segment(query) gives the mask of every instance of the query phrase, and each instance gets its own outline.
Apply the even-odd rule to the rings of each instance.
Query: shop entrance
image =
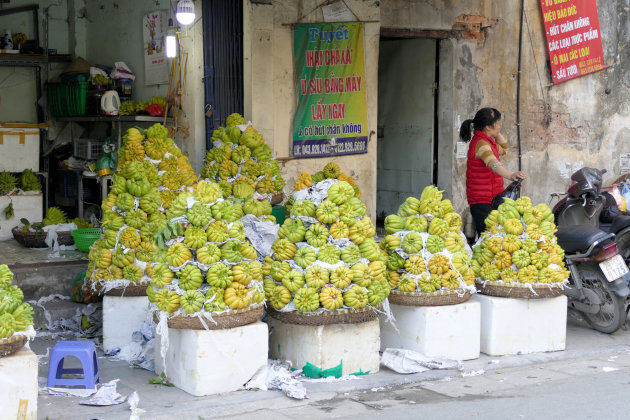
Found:
[[[409,196],[419,197],[424,187],[437,182],[435,151],[437,147],[435,103],[437,92],[437,49],[438,41],[434,39],[382,39],[380,43],[378,85],[378,135],[377,158],[377,219],[382,220],[386,215],[396,213],[400,204]]]

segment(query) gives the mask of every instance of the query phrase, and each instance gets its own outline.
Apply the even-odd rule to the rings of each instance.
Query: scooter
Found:
[[[554,206],[553,210],[558,231],[556,234],[559,245],[565,250],[565,263],[571,274],[569,279],[571,287],[564,292],[569,299],[569,307],[583,314],[586,320],[594,329],[606,333],[614,333],[626,322],[626,300],[630,293],[630,271],[624,258],[619,253],[615,233],[600,229],[599,218],[605,203],[605,198],[601,193],[603,171],[592,168],[582,168],[571,176],[572,182],[565,197]]]

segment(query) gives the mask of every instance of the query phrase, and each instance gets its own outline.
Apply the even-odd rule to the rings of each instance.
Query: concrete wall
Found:
[[[539,1],[525,0],[526,25],[523,34],[520,108],[522,157],[523,169],[529,176],[522,193],[529,196],[536,202],[548,202],[550,192],[565,190],[572,171],[586,165],[608,169],[606,179],[610,181],[619,175],[619,154],[630,152],[630,106],[627,95],[630,78],[627,70],[630,59],[628,47],[628,8],[617,2],[597,1],[605,61],[609,69],[557,85],[552,85]],[[477,109],[484,106],[496,106],[503,114],[503,133],[510,143],[509,154],[502,159],[509,170],[516,170],[518,165],[516,134],[516,101],[520,2],[433,0],[419,2],[411,0],[385,0],[380,2],[381,26],[388,28],[413,29],[452,29],[454,18],[461,14],[481,15],[498,21],[485,31],[485,41],[478,44],[476,40],[450,39],[444,47],[440,65],[442,69],[452,65],[450,86],[440,86],[439,132],[441,146],[451,145],[452,169],[445,164],[437,179],[441,184],[452,173],[452,195],[457,209],[462,211],[466,209],[465,186],[465,159],[456,159],[453,153],[459,127],[462,121],[473,116]]]
[[[262,134],[277,158],[288,158],[291,145],[291,124],[296,105],[295,78],[293,68],[292,23],[323,22],[320,0],[293,1],[289,0],[275,0],[271,2],[254,2],[244,0],[245,104],[245,115]],[[322,169],[327,162],[334,161],[349,175],[355,178],[362,192],[362,198],[368,208],[368,213],[374,218],[376,211],[376,138],[377,116],[377,83],[379,36],[379,3],[356,0],[345,1],[358,19],[367,22],[364,27],[368,130],[371,134],[367,154],[343,156],[326,159],[321,158],[288,160],[283,164],[282,173],[287,183],[287,192],[291,191],[296,175],[303,171],[313,173]]]
[[[133,86],[132,100],[146,100],[155,95],[166,96],[167,84],[145,86],[143,43],[143,26],[142,17],[147,13],[158,10],[168,10],[168,2],[160,2],[157,6],[155,1],[146,0],[124,1],[112,1],[98,0],[96,1],[86,1],[84,8],[80,9],[81,14],[76,21],[87,26],[85,59],[94,64],[113,66],[115,62],[122,61],[126,63],[136,76]]]

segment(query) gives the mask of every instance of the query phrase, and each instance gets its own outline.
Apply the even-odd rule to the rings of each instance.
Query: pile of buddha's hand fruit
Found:
[[[355,189],[349,182],[337,179],[341,169],[334,163],[329,163],[324,170],[331,176],[318,182],[309,184],[307,188],[295,191],[292,195],[287,218],[278,232],[278,239],[273,243],[271,256],[265,258],[263,269],[265,295],[269,305],[278,310],[309,312],[320,310],[337,310],[343,308],[359,309],[368,306],[377,306],[389,296],[390,288],[386,278],[386,255],[380,250],[375,238],[375,228],[366,213],[366,207],[356,195]]]
[[[294,190],[297,191],[309,188],[315,184],[326,179],[335,179],[349,183],[354,189],[356,198],[360,198],[361,194],[360,190],[354,179],[341,171],[338,165],[333,162],[329,162],[322,170],[312,174],[305,172],[300,173],[294,183]],[[286,205],[290,207],[294,199],[291,196]]]
[[[24,296],[22,291],[17,285],[11,285],[13,278],[13,274],[10,270],[7,265],[3,264],[0,267],[0,339],[11,337],[15,332],[26,331],[33,323],[33,309],[29,304],[23,301]]]
[[[232,202],[241,204],[245,214],[252,214],[258,217],[271,215],[271,205],[270,200],[273,194],[283,190],[285,183],[280,173],[280,168],[277,160],[273,159],[272,152],[261,134],[253,127],[247,123],[241,115],[234,113],[227,117],[225,127],[220,127],[214,131],[212,136],[213,148],[206,153],[205,165],[201,172],[201,178],[216,181],[220,185],[223,198]]]
[[[533,206],[529,197],[522,197],[516,200],[506,198],[497,210],[493,210],[485,221],[487,229],[473,248],[473,259],[472,266],[476,277],[483,281],[501,281],[507,283],[521,283],[525,284],[538,283],[550,284],[563,282],[568,279],[569,273],[564,264],[564,251],[558,244],[555,236],[556,228],[552,211],[543,203]]]
[[[185,190],[178,195],[167,212],[167,228],[158,235],[158,247],[146,269],[151,282],[146,291],[150,301],[161,311],[185,315],[198,313],[242,309],[265,300],[262,284],[262,266],[257,260],[257,252],[246,237],[244,225],[239,220],[243,215],[241,206],[222,199],[221,186],[214,182],[202,180],[192,188]]]
[[[96,283],[122,280],[126,283],[148,282],[147,264],[159,257],[161,251],[156,244],[156,238],[167,229],[167,220],[178,194],[196,184],[197,178],[188,160],[181,152],[172,139],[166,137],[167,129],[158,123],[145,131],[131,127],[125,134],[123,147],[120,149],[118,167],[112,181],[110,192],[102,204],[103,213],[102,226],[104,230],[101,238],[94,243],[90,250],[87,278]]]
[[[454,210],[450,200],[442,198],[442,192],[434,186],[428,186],[423,191],[420,198],[408,197],[400,207],[397,214],[388,215],[385,220],[385,228],[388,235],[383,238],[380,245],[388,254],[386,275],[392,290],[403,292],[432,292],[458,289],[474,285],[474,274],[471,268],[471,251],[462,232],[462,218]]]

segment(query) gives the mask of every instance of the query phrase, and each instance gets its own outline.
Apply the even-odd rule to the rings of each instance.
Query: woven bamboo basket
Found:
[[[403,292],[395,290],[392,290],[388,298],[390,303],[407,306],[441,306],[458,304],[465,302],[470,299],[471,295],[470,290],[459,289],[454,290],[430,292]]]
[[[13,236],[18,243],[28,248],[46,248],[49,246],[44,242],[47,236],[47,232],[22,232],[20,228],[16,226],[12,230]],[[57,232],[57,240],[60,245],[74,245],[74,240],[70,231],[65,231],[63,232]]]
[[[555,286],[551,287],[545,284],[534,284],[526,285],[517,283],[511,284],[506,284],[487,282],[476,280],[475,284],[479,292],[484,295],[498,297],[503,297],[525,299],[537,299],[557,297],[565,293],[564,292],[563,288]],[[530,285],[532,289],[529,288]]]
[[[270,306],[267,307],[267,313],[273,318],[283,322],[292,324],[317,326],[335,324],[350,324],[367,322],[377,318],[377,310],[382,310],[382,304],[375,307],[369,306],[359,309],[339,309],[332,311],[327,311],[320,313],[312,313],[296,311],[286,312],[280,312]]]
[[[264,310],[264,306],[262,303],[253,305],[243,309],[233,310],[226,312],[212,315],[213,322],[204,317],[203,319],[209,330],[216,330],[234,328],[250,324],[258,321],[263,316]],[[168,318],[168,328],[183,329],[204,330],[206,329],[197,316],[176,315]],[[159,319],[157,311],[153,313],[153,321],[158,323]]]
[[[611,182],[610,183],[609,185],[611,186],[617,184],[617,185],[623,182],[627,182],[630,181],[630,173],[624,173],[622,174]]]
[[[150,283],[138,283],[140,284],[131,283],[125,287],[116,288],[104,291],[103,283],[98,282],[94,283],[94,288],[99,295],[116,296],[146,296],[146,289]]]
[[[10,355],[16,352],[22,348],[26,344],[27,340],[28,340],[26,336],[22,335],[14,335],[7,338],[0,339],[0,357],[5,357]]]

